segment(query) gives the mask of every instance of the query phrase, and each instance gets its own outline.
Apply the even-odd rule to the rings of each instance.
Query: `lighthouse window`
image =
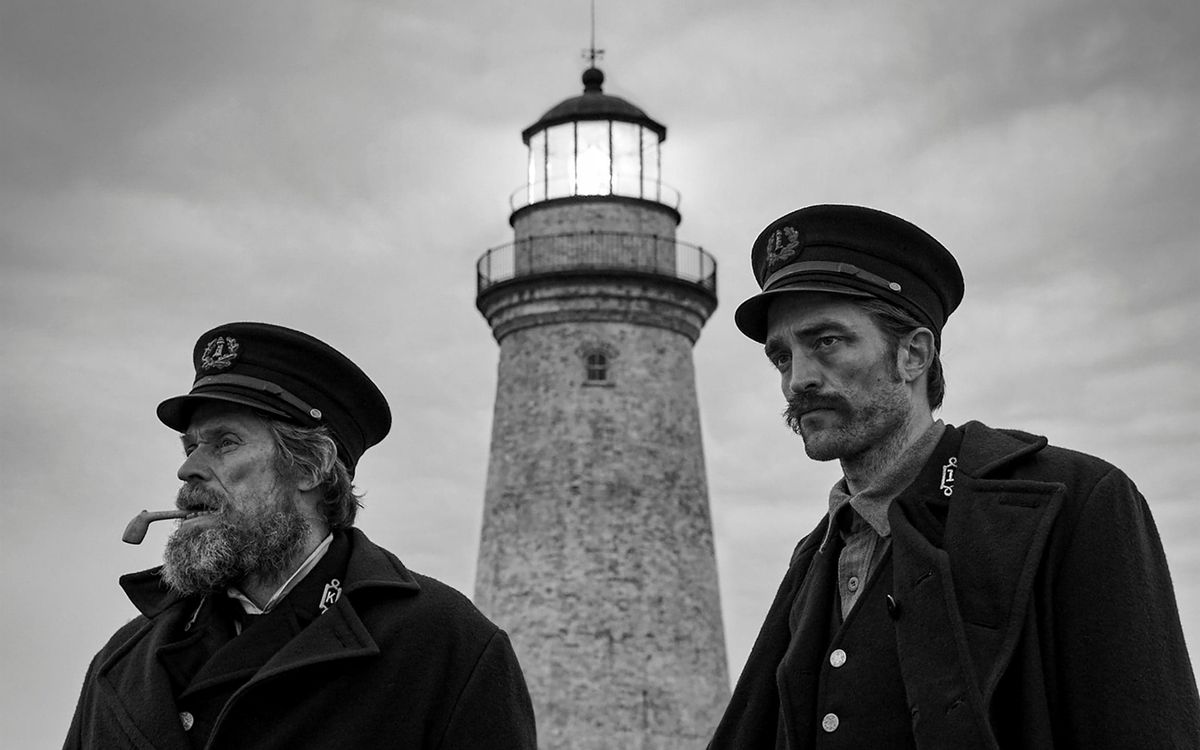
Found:
[[[653,134],[642,130],[642,152],[640,156],[641,176],[643,181],[641,197],[657,200],[661,200],[660,170],[661,166],[661,154],[659,140]]]
[[[611,154],[611,121],[590,121],[576,123],[576,178],[575,195],[601,195],[612,194]]]
[[[548,128],[547,135],[545,158],[546,197],[550,199],[569,196],[577,194],[576,185],[577,180],[576,169],[576,147],[574,127],[573,123]]]
[[[636,197],[643,197],[641,154],[640,136],[642,129],[639,125],[615,121],[611,123],[612,143],[612,166],[613,194]]]
[[[529,142],[529,166],[527,200],[530,203],[546,200],[548,179],[547,171],[548,165],[548,143],[546,131],[541,131],[532,135]]]
[[[602,353],[592,353],[587,355],[585,360],[587,381],[592,382],[603,382],[608,380],[608,358]]]

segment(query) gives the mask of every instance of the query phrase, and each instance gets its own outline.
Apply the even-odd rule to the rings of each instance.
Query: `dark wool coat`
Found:
[[[397,558],[353,529],[343,538],[350,543],[340,598],[323,614],[318,613],[274,653],[259,655],[261,663],[214,716],[208,748],[506,748],[535,750],[535,724],[525,682],[506,634],[480,614],[463,595],[437,581],[408,571]],[[197,607],[197,597],[184,599],[160,586],[157,569],[123,577],[122,582],[143,614],[118,631],[91,663],[64,748],[148,748],[180,750],[190,747],[167,668],[171,649],[159,653],[163,645],[177,641]]]
[[[1092,456],[1049,446],[1044,438],[970,422],[964,426],[952,497],[903,497],[890,506],[893,565],[891,591],[896,603],[895,636],[916,745],[922,750],[993,748],[1117,750],[1200,748],[1200,704],[1160,538],[1143,497],[1123,472]],[[777,748],[777,728],[789,723],[796,737],[814,736],[815,716],[796,716],[780,703],[776,670],[791,641],[787,614],[825,532],[825,520],[798,547],[710,746],[720,750]],[[787,676],[802,689],[817,690],[816,677]]]

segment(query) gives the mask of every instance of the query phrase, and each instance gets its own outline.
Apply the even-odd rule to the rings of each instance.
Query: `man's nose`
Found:
[[[799,393],[816,389],[820,387],[822,381],[820,371],[811,358],[795,351],[792,355],[789,377],[787,383],[787,390],[792,393]]]
[[[177,472],[177,477],[182,481],[187,482],[205,479],[210,476],[207,463],[203,456],[204,452],[201,448],[197,448],[188,455],[180,466]]]

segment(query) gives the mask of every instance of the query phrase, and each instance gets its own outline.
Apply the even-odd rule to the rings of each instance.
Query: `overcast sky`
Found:
[[[0,622],[0,745],[51,748],[62,741],[89,658],[134,611],[115,583],[121,573],[157,564],[169,524],[156,525],[141,548],[118,541],[125,523],[138,509],[170,507],[177,485],[178,441],[154,416],[155,404],[190,387],[192,345],[202,331],[231,320],[262,320],[299,328],[335,344],[373,376],[393,405],[394,432],[361,462],[357,481],[368,494],[360,526],[409,565],[470,593],[473,584],[495,383],[496,345],[474,306],[474,262],[487,248],[511,241],[508,195],[524,181],[522,130],[560,100],[580,93],[589,15],[586,0],[519,2],[221,2],[4,0],[0,7],[0,301],[5,356],[0,371],[0,552],[8,606]],[[1022,428],[1117,463],[1143,488],[1162,532],[1189,642],[1200,649],[1200,394],[1195,326],[1200,319],[1200,155],[1200,6],[1193,0],[910,0],[905,3],[599,0],[597,14],[606,92],[626,97],[668,127],[662,177],[683,195],[679,239],[702,246],[718,258],[720,306],[696,346],[695,357],[731,674],[739,672],[795,542],[816,523],[838,466],[812,463],[782,423],[777,379],[757,346],[735,332],[731,311],[754,290],[748,247],[762,227],[788,210],[823,201],[880,207],[919,223],[956,253],[966,277],[966,300],[945,329],[946,421]]]

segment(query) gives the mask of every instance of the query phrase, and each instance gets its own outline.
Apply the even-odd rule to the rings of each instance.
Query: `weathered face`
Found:
[[[175,502],[180,509],[208,511],[197,517],[184,520],[168,540],[164,558],[164,581],[183,594],[221,590],[253,573],[269,577],[282,572],[305,547],[309,526],[296,502],[296,483],[280,475],[276,463],[276,446],[271,432],[263,418],[248,408],[214,402],[197,407],[181,439],[186,457],[177,474],[184,483]]]
[[[798,292],[780,296],[769,308],[765,354],[780,374],[783,393],[788,405],[784,415],[790,427],[803,438],[807,455],[815,460],[854,459],[901,429],[912,408],[910,392],[899,375],[897,355],[874,320],[845,296],[815,292]]]

